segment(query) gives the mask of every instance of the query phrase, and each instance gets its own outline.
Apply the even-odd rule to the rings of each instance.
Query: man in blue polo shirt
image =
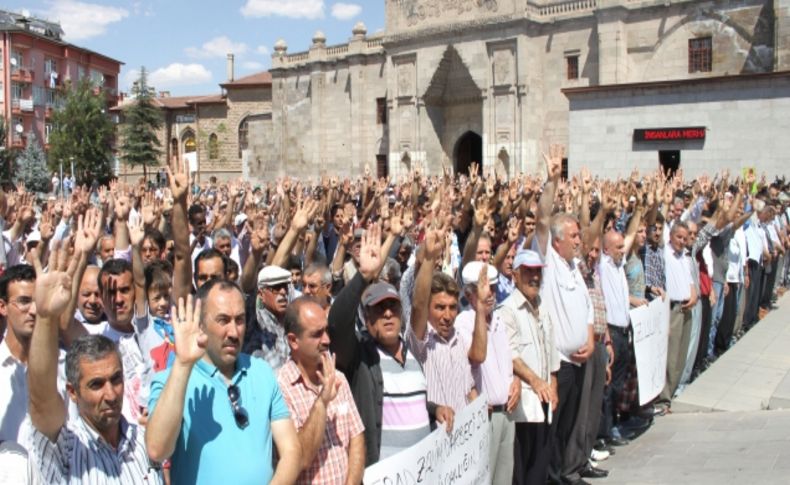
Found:
[[[261,483],[288,484],[295,482],[300,470],[301,447],[286,405],[272,370],[266,362],[241,353],[245,326],[245,309],[242,291],[233,283],[216,279],[199,288],[197,305],[193,309],[191,296],[185,304],[181,301],[173,322],[176,344],[176,357],[172,367],[157,374],[152,383],[149,404],[150,416],[146,441],[149,457],[158,462],[171,458],[171,484]],[[276,470],[272,470],[272,437],[280,457]]]

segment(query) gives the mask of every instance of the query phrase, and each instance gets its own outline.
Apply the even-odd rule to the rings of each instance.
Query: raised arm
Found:
[[[557,185],[561,175],[562,165],[562,159],[564,155],[564,147],[557,145],[550,146],[550,155],[543,154],[547,167],[548,179],[544,187],[543,193],[539,199],[536,217],[536,222],[535,235],[538,239],[538,247],[542,255],[545,255],[547,251],[551,218],[554,206],[555,193]]]
[[[128,221],[128,230],[130,241],[132,245],[132,270],[135,289],[135,316],[142,316],[146,314],[146,303],[145,284],[144,265],[141,253],[141,245],[145,235],[144,224],[140,218],[135,222]]]
[[[487,328],[490,309],[488,306],[488,301],[492,296],[492,292],[488,278],[488,264],[483,264],[478,278],[477,291],[477,304],[475,310],[475,324],[472,336],[472,340],[468,354],[469,361],[473,364],[481,364],[485,361],[487,352]]]
[[[162,462],[173,454],[177,439],[180,433],[183,416],[186,390],[189,378],[194,365],[204,355],[207,338],[200,329],[200,300],[193,306],[192,295],[185,300],[179,299],[177,308],[172,308],[176,355],[164,386],[156,379],[151,386],[151,401],[148,406],[151,410],[145,437],[145,441],[149,458],[156,462]]]
[[[330,357],[325,351],[321,356],[323,371],[317,371],[318,375],[321,380],[321,391],[311,408],[307,419],[302,427],[297,433],[302,451],[301,455],[300,470],[307,470],[315,459],[323,441],[326,429],[327,410],[330,404],[337,396],[339,387],[341,383],[336,376],[334,357]]]
[[[187,197],[189,189],[189,180],[182,164],[177,157],[173,157],[171,165],[167,167],[168,178],[173,199],[172,218],[171,223],[174,245],[173,286],[173,301],[177,301],[188,296],[191,292],[192,284],[192,270],[191,251],[189,241],[189,229],[187,219]]]
[[[250,253],[245,262],[241,275],[241,286],[243,291],[248,294],[254,292],[257,284],[257,270],[263,258],[264,251],[269,244],[269,236],[268,225],[264,217],[260,214],[254,222],[254,228],[250,238]]]
[[[272,265],[285,267],[292,249],[296,242],[298,235],[305,230],[309,223],[312,219],[319,207],[318,202],[311,198],[304,201],[298,209],[293,217],[289,228],[279,245],[272,261]]]
[[[432,280],[436,261],[440,258],[444,241],[444,236],[441,231],[433,230],[427,234],[422,246],[418,251],[418,256],[421,260],[414,287],[412,309],[410,317],[410,323],[412,331],[419,341],[423,341],[427,330]]]
[[[67,417],[66,408],[57,386],[58,358],[58,320],[72,300],[71,284],[79,258],[72,258],[69,265],[67,251],[58,243],[50,253],[48,272],[44,272],[38,257],[34,258],[34,266],[37,273],[34,298],[36,306],[36,322],[32,336],[27,371],[29,396],[28,409],[32,425],[52,442],[56,441]]]

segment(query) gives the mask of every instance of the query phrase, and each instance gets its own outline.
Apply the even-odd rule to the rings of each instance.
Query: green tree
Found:
[[[57,166],[62,161],[65,169],[73,159],[75,176],[79,184],[89,184],[94,180],[104,183],[112,177],[112,149],[114,137],[114,126],[107,114],[106,96],[101,87],[94,84],[87,77],[72,85],[67,85],[63,94],[65,97],[63,106],[54,113],[52,120],[54,128],[49,139],[49,160],[51,169]]]
[[[14,183],[24,183],[27,190],[34,192],[46,193],[50,191],[50,178],[47,166],[46,156],[34,133],[30,132],[27,138],[27,143],[26,147],[18,156],[16,160],[16,170],[14,174]]]
[[[122,156],[122,161],[131,167],[143,166],[143,174],[147,176],[147,167],[158,166],[162,151],[160,150],[161,144],[157,134],[163,123],[161,112],[153,103],[152,89],[147,85],[147,74],[143,66],[138,79],[132,87],[131,93],[135,100],[123,109],[124,119],[123,127],[121,132],[123,141],[120,149]]]

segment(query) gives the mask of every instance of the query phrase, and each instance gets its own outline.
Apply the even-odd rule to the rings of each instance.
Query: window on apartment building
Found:
[[[47,89],[46,92],[46,106],[49,107],[55,107],[57,103],[57,93],[58,92],[53,89]]]
[[[377,124],[382,125],[387,125],[387,102],[386,98],[376,98],[377,112]]]
[[[81,66],[78,66],[78,80],[80,80],[86,77],[86,71],[85,67]]]
[[[45,139],[45,144],[49,144],[49,138],[51,133],[53,129],[53,125],[50,123],[46,123],[44,127],[45,129],[44,137]]]
[[[566,75],[568,80],[574,80],[579,78],[579,55],[571,55],[566,57]]]
[[[90,75],[91,82],[95,85],[99,86],[103,86],[104,82],[104,74],[98,70],[92,69],[91,68]]]
[[[12,131],[12,136],[17,139],[24,135],[24,122],[23,118],[19,117],[12,119],[12,123],[11,127]],[[23,128],[22,134],[17,131],[18,126]]]
[[[11,56],[11,61],[12,59],[11,65],[13,66],[15,62],[17,70],[19,68],[20,68],[24,67],[23,62],[23,56],[21,52],[19,51],[12,51]]]
[[[47,74],[55,72],[57,72],[57,60],[53,59],[47,58],[44,63],[45,69],[45,73]]]
[[[705,72],[712,72],[712,41],[711,37],[703,37],[701,38],[689,39],[688,48],[688,73]]]
[[[238,134],[238,157],[241,158],[242,156],[242,152],[248,148],[248,120],[245,118],[241,123],[239,127]]]
[[[16,83],[12,83],[11,86],[11,94],[12,100],[18,100],[22,98],[22,85]]]
[[[209,136],[208,147],[209,155],[209,159],[215,160],[219,158],[219,152],[218,139],[217,134],[213,133]]]

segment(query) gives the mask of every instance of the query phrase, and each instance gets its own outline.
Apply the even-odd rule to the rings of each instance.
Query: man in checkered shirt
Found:
[[[334,358],[328,354],[330,340],[328,332],[327,313],[319,300],[309,296],[303,296],[290,303],[284,317],[284,325],[291,356],[278,372],[278,382],[297,430],[302,449],[301,471],[296,484],[357,484],[361,482],[365,461],[364,427],[346,379],[342,373],[335,371]]]

